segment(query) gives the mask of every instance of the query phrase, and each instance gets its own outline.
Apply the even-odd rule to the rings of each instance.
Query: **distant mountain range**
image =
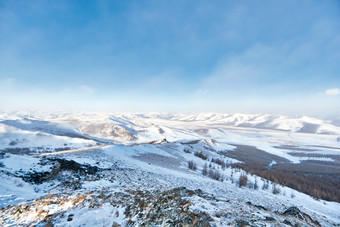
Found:
[[[214,124],[230,126],[237,127],[244,127],[264,129],[281,130],[287,131],[308,133],[325,134],[331,134],[336,135],[340,134],[340,118],[333,121],[322,120],[315,118],[305,116],[299,117],[291,117],[279,115],[259,114],[237,114],[239,113],[229,114],[207,113],[205,114],[192,114],[188,115],[184,114],[144,114],[136,115],[142,118],[149,118],[167,120],[173,121],[190,122],[200,122],[208,124]]]
[[[206,134],[211,130],[231,127],[251,129],[255,130],[260,129],[286,131],[289,133],[305,133],[335,135],[340,135],[340,120],[338,119],[333,121],[323,120],[305,116],[301,117],[291,117],[278,115],[260,114],[255,115],[247,114],[221,114],[215,113],[193,114],[167,113],[132,113],[120,114],[98,113],[40,113],[30,114],[18,112],[16,113],[0,113],[0,133],[6,134],[8,139],[14,132],[16,136],[26,136],[38,133],[45,135],[61,136],[99,142],[103,142],[118,141],[122,142],[137,141],[149,141],[166,138],[171,140],[182,139],[192,131],[198,135]],[[8,143],[17,143],[12,141],[8,141]]]

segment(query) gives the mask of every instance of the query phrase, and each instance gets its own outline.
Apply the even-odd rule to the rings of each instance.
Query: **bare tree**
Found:
[[[239,187],[246,186],[247,185],[247,181],[248,181],[247,175],[243,174],[241,174],[239,178]]]
[[[275,194],[279,194],[280,192],[280,191],[279,187],[275,184],[274,183],[272,193]]]
[[[206,176],[208,173],[208,167],[206,162],[202,170],[202,175]]]
[[[188,161],[188,168],[195,171],[197,170],[197,166],[195,162],[191,160],[192,161]]]

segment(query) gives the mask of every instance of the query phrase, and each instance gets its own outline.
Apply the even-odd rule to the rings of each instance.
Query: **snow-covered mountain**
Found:
[[[173,121],[188,122],[200,122],[205,123],[211,125],[215,124],[217,125],[221,125],[239,127],[244,127],[264,129],[281,130],[297,132],[311,133],[324,134],[340,134],[340,128],[332,124],[332,122],[304,116],[295,118],[291,117],[276,115],[260,114],[256,115],[246,114],[222,114],[210,113],[208,114],[195,114],[191,115],[173,114],[172,115],[166,114],[147,114],[139,115],[140,117],[167,120]]]
[[[331,121],[321,120],[309,117],[301,117],[297,118],[275,115],[224,114],[217,114],[213,113],[205,114],[191,114],[193,115],[179,114],[145,113],[141,114],[109,114],[89,113],[67,114],[69,113],[51,114],[38,114],[34,115],[25,113],[2,113],[0,116],[0,133],[7,133],[8,137],[12,132],[25,132],[25,136],[33,135],[44,136],[42,135],[64,136],[72,138],[102,142],[113,141],[132,141],[141,140],[147,136],[154,138],[180,139],[183,138],[183,130],[198,128],[197,131],[203,133],[215,128],[224,128],[231,127],[255,129],[262,129],[286,131],[292,133],[297,132],[317,134],[336,135],[340,135],[340,127],[332,124]]]
[[[144,226],[148,225],[169,226],[269,226],[273,225],[330,226],[340,224],[340,203],[319,200],[290,188],[273,183],[265,179],[231,166],[233,164],[246,162],[241,157],[252,155],[269,169],[279,165],[295,165],[318,162],[336,169],[340,154],[340,128],[328,121],[307,117],[292,118],[284,116],[233,114],[197,114],[133,113],[121,114],[99,113],[16,113],[0,113],[0,205],[1,209],[0,226],[32,225],[77,226]],[[240,187],[241,176],[247,176],[246,184]]]

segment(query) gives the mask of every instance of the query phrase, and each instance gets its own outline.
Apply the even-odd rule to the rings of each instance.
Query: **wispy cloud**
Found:
[[[79,86],[80,90],[81,91],[87,94],[93,94],[95,93],[95,89],[92,87],[88,85],[81,85]]]
[[[333,89],[328,89],[325,91],[325,95],[331,96],[338,95],[340,94],[340,89],[338,88],[331,88]]]
[[[194,5],[181,1],[132,2],[110,1],[96,1],[92,3],[79,5],[75,2],[63,0],[51,4],[41,0],[32,3],[17,4],[12,1],[6,1],[0,8],[0,41],[0,110],[9,108],[20,109],[24,107],[79,108],[111,108],[115,110],[139,111],[143,110],[166,111],[274,112],[311,113],[340,114],[339,101],[340,77],[338,64],[340,57],[340,27],[338,5],[335,1],[320,1],[314,0],[312,4],[300,3],[263,1],[259,2],[225,1],[210,3],[199,0]],[[291,100],[302,100],[295,103]]]

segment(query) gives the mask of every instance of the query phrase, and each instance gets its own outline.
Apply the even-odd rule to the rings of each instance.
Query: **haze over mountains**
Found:
[[[42,131],[47,133],[64,135],[71,134],[78,135],[83,134],[91,136],[95,135],[106,138],[115,137],[112,134],[114,128],[124,130],[131,132],[131,136],[137,136],[137,131],[138,127],[142,128],[167,126],[184,125],[202,125],[202,127],[225,126],[245,128],[265,129],[317,134],[340,135],[339,121],[322,120],[306,116],[293,118],[285,116],[264,114],[253,115],[247,114],[224,114],[212,113],[198,114],[156,113],[117,114],[83,113],[75,114],[67,113],[38,115],[26,114],[18,112],[14,114],[1,113],[0,118],[0,123],[3,127],[12,127],[23,130],[32,131]]]

